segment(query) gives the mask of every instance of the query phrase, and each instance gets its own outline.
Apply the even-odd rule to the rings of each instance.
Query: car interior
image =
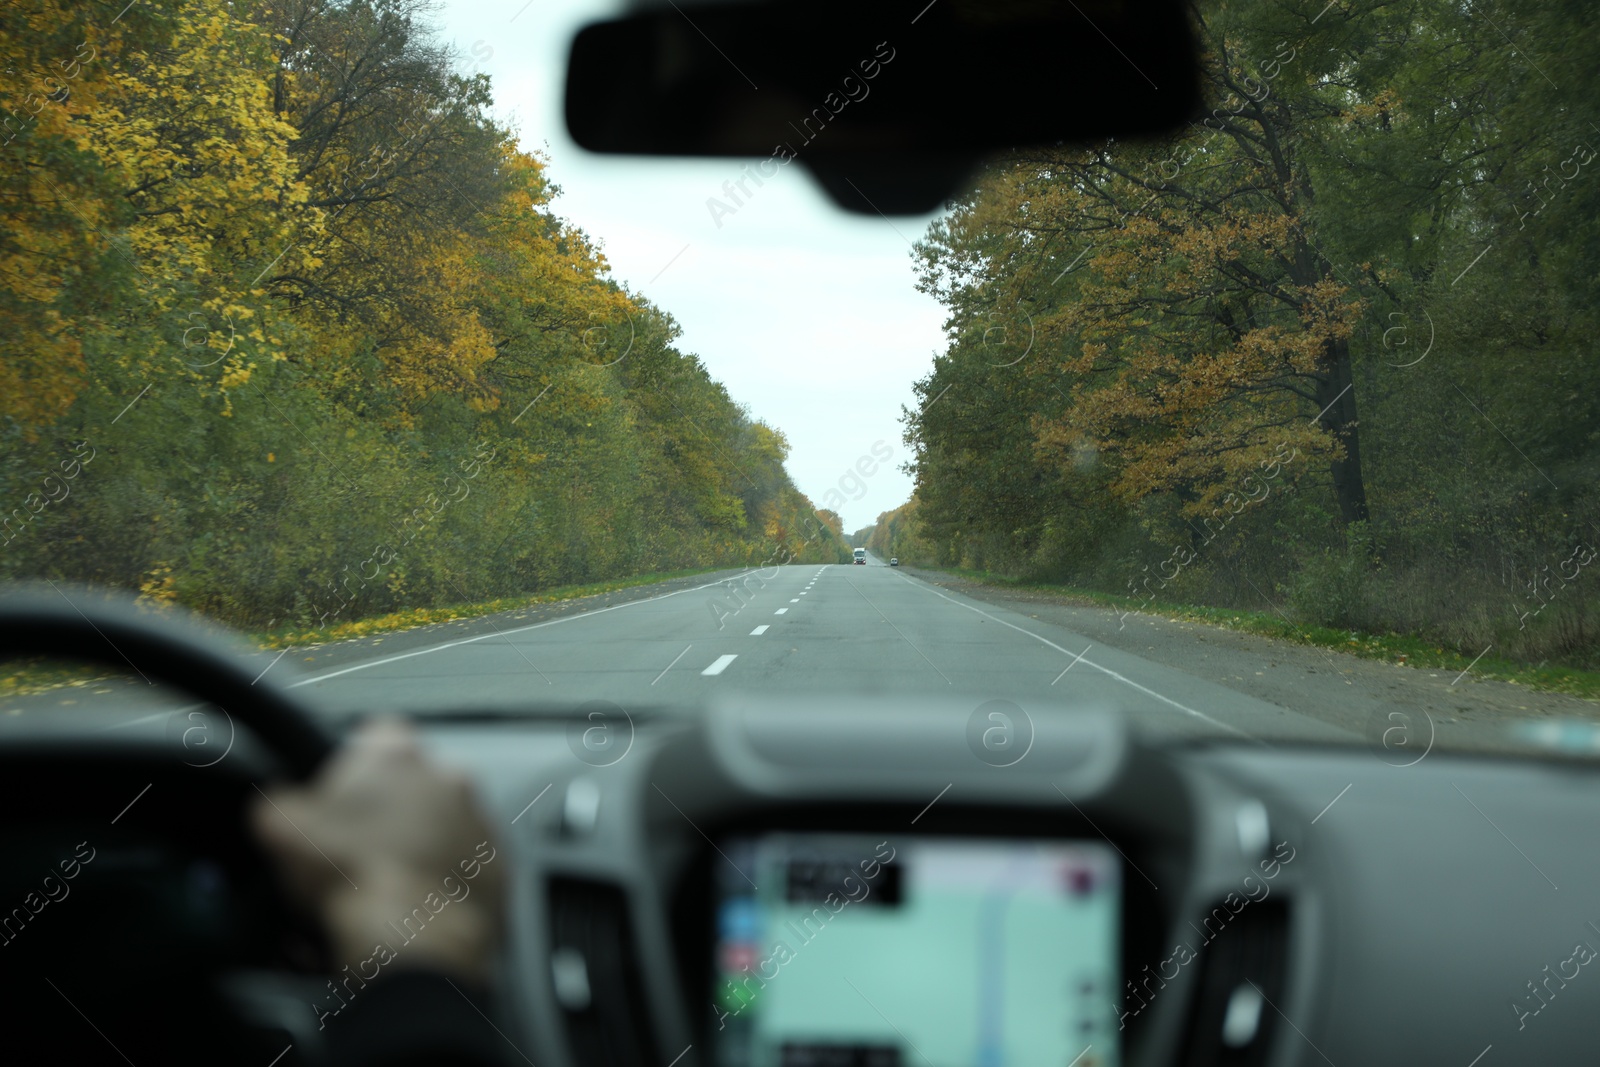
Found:
[[[1397,711],[1343,742],[1266,739],[1233,729],[1153,736],[1112,702],[903,687],[837,687],[828,694],[728,685],[691,707],[580,703],[480,699],[466,676],[451,706],[406,708],[430,755],[469,774],[507,867],[507,935],[495,958],[490,1016],[510,1058],[549,1067],[1019,1067],[1586,1063],[1595,1059],[1600,979],[1581,970],[1600,948],[1600,776],[1590,735],[1534,736],[1494,752],[1435,745],[1435,722]],[[0,652],[80,661],[138,676],[136,714],[101,705],[1,721],[0,970],[9,1046],[65,1063],[327,1063],[318,1009],[335,989],[322,932],[289,902],[243,821],[262,783],[311,780],[363,709],[326,713],[292,674],[260,671],[258,649],[197,613],[152,611],[133,594],[18,582],[0,595]],[[1174,2],[669,3],[640,5],[586,26],[568,46],[564,108],[571,139],[591,152],[630,157],[764,158],[795,136],[788,124],[883,40],[896,42],[895,72],[797,159],[840,212],[866,220],[924,214],[957,195],[989,155],[1018,146],[1164,137],[1198,120],[1207,106],[1189,4]],[[900,582],[917,562],[861,549],[809,574],[892,566]]]

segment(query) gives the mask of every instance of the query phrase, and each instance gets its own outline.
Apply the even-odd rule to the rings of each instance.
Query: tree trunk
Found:
[[[1342,446],[1343,458],[1331,460],[1330,470],[1341,519],[1345,525],[1367,521],[1370,516],[1362,469],[1356,404],[1349,347],[1346,340],[1335,340],[1329,347],[1327,358],[1327,373],[1318,391],[1318,403],[1324,408],[1317,423],[1330,431]]]

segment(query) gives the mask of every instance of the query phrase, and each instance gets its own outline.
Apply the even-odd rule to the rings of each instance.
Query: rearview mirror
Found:
[[[1024,146],[1165,133],[1193,118],[1200,104],[1195,46],[1181,0],[913,0],[866,4],[778,2],[682,4],[587,26],[571,46],[566,93],[567,126],[577,144],[596,152],[692,156],[758,156],[803,162],[846,209],[887,214],[923,213],[939,207],[984,155]]]

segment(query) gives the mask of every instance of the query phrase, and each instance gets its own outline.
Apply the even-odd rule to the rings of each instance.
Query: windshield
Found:
[[[260,669],[328,711],[695,706],[727,690],[959,692],[974,701],[1113,705],[1161,736],[1503,749],[1537,738],[1589,751],[1600,685],[1597,325],[1597,13],[1588,6],[1474,2],[1200,4],[1207,112],[1169,140],[1020,150],[989,162],[943,210],[922,219],[841,213],[804,170],[805,148],[842,107],[870,108],[872,79],[894,77],[897,42],[866,43],[859,65],[771,159],[691,161],[590,156],[572,144],[562,121],[563,60],[573,31],[612,10],[585,3],[184,2],[86,5],[29,0],[4,14],[0,333],[1,579],[51,582],[69,599],[107,588],[200,612],[255,641]],[[44,714],[128,695],[98,675],[14,662],[0,683],[9,713]]]

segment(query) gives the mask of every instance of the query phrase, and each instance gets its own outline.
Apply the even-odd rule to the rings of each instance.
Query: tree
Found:
[[[938,561],[1062,576],[1116,590],[1181,547],[1205,555],[1180,575],[1187,594],[1238,603],[1282,594],[1310,619],[1445,634],[1464,645],[1556,649],[1592,647],[1578,604],[1540,646],[1491,605],[1530,573],[1528,559],[1564,558],[1600,521],[1593,479],[1600,372],[1586,352],[1600,298],[1593,225],[1600,187],[1587,180],[1600,130],[1572,104],[1594,80],[1600,16],[1571,2],[1536,11],[1517,4],[1407,0],[1382,5],[1202,4],[1195,11],[1212,111],[1187,134],[1163,145],[1111,141],[1088,149],[1018,152],[993,164],[918,245],[921,288],[946,305],[948,340],[905,418],[917,475],[918,524]]]
[[[616,283],[591,239],[555,212],[545,160],[521,151],[490,118],[487,79],[456,74],[453,58],[427,31],[420,2],[227,4],[217,0],[134,6],[115,19],[35,0],[24,11],[3,14],[7,63],[27,75],[0,88],[25,115],[9,131],[0,183],[8,225],[0,238],[3,413],[0,489],[17,504],[5,519],[0,574],[99,582],[194,606],[239,625],[337,627],[383,611],[501,596],[655,570],[838,558],[841,543],[787,476],[782,433],[751,419],[694,355],[678,351],[672,317]]]

